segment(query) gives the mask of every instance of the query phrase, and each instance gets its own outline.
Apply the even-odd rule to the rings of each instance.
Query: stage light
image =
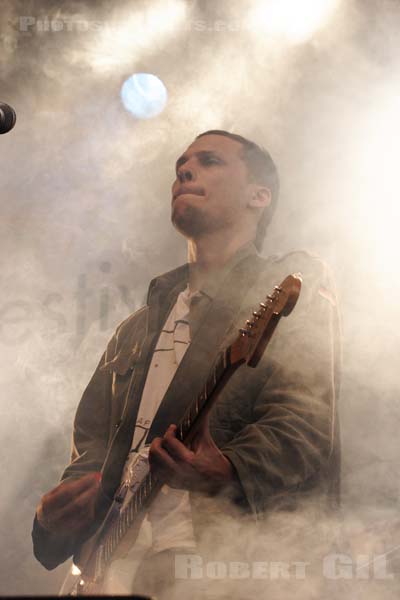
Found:
[[[133,64],[143,52],[160,48],[169,37],[176,35],[187,13],[186,3],[181,0],[165,0],[161,2],[152,2],[149,8],[126,15],[121,15],[119,21],[115,23],[111,22],[101,30],[97,39],[92,45],[89,51],[89,58],[91,66],[99,71],[105,71],[119,67]]]
[[[136,73],[127,79],[122,86],[121,91],[121,97],[124,107],[138,119],[148,119],[156,116],[162,112],[166,105],[168,97],[167,89],[161,80],[153,74],[143,73]]]
[[[340,0],[270,0],[256,3],[248,15],[247,24],[249,29],[273,36],[280,36],[285,38],[292,43],[298,43],[306,41],[308,39],[330,19]]]

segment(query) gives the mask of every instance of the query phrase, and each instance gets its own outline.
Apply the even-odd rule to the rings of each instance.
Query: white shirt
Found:
[[[191,300],[200,292],[190,292],[188,287],[178,295],[177,301],[169,314],[161,332],[151,361],[142,396],[132,441],[132,446],[125,464],[121,481],[128,489],[122,508],[126,506],[140,482],[149,471],[148,456],[149,447],[146,443],[146,438],[154,417],[184,355],[190,343],[190,332],[188,318]],[[125,558],[116,560],[110,569],[108,589],[110,593],[124,593],[120,585],[125,576],[131,578],[145,553],[150,551],[154,553],[173,548],[195,549],[189,492],[164,485],[150,507],[134,543]]]

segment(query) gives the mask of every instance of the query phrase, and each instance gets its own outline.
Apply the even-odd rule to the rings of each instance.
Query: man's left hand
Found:
[[[236,483],[236,477],[234,469],[231,463],[220,451],[213,440],[209,431],[208,424],[206,424],[196,436],[189,448],[177,439],[176,434],[177,429],[176,425],[170,425],[163,438],[155,438],[150,447],[149,456],[150,466],[165,483],[175,488],[204,492],[213,495]]]

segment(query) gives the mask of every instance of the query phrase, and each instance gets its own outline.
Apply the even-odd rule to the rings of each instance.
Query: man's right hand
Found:
[[[41,501],[37,509],[37,519],[40,525],[49,532],[70,536],[87,529],[94,523],[96,503],[100,489],[101,473],[95,472],[84,476],[78,480],[62,482],[56,487],[42,497]]]

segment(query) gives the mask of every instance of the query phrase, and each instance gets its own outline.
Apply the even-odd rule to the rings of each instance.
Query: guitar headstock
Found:
[[[279,286],[275,286],[273,291],[260,304],[258,310],[253,312],[251,319],[247,320],[245,326],[239,330],[239,336],[231,346],[230,351],[230,356],[231,364],[235,364],[239,362],[246,362],[250,367],[255,367],[258,363],[281,317],[289,315],[293,309],[298,299],[300,293],[302,280],[300,274],[293,274],[286,277]]]

